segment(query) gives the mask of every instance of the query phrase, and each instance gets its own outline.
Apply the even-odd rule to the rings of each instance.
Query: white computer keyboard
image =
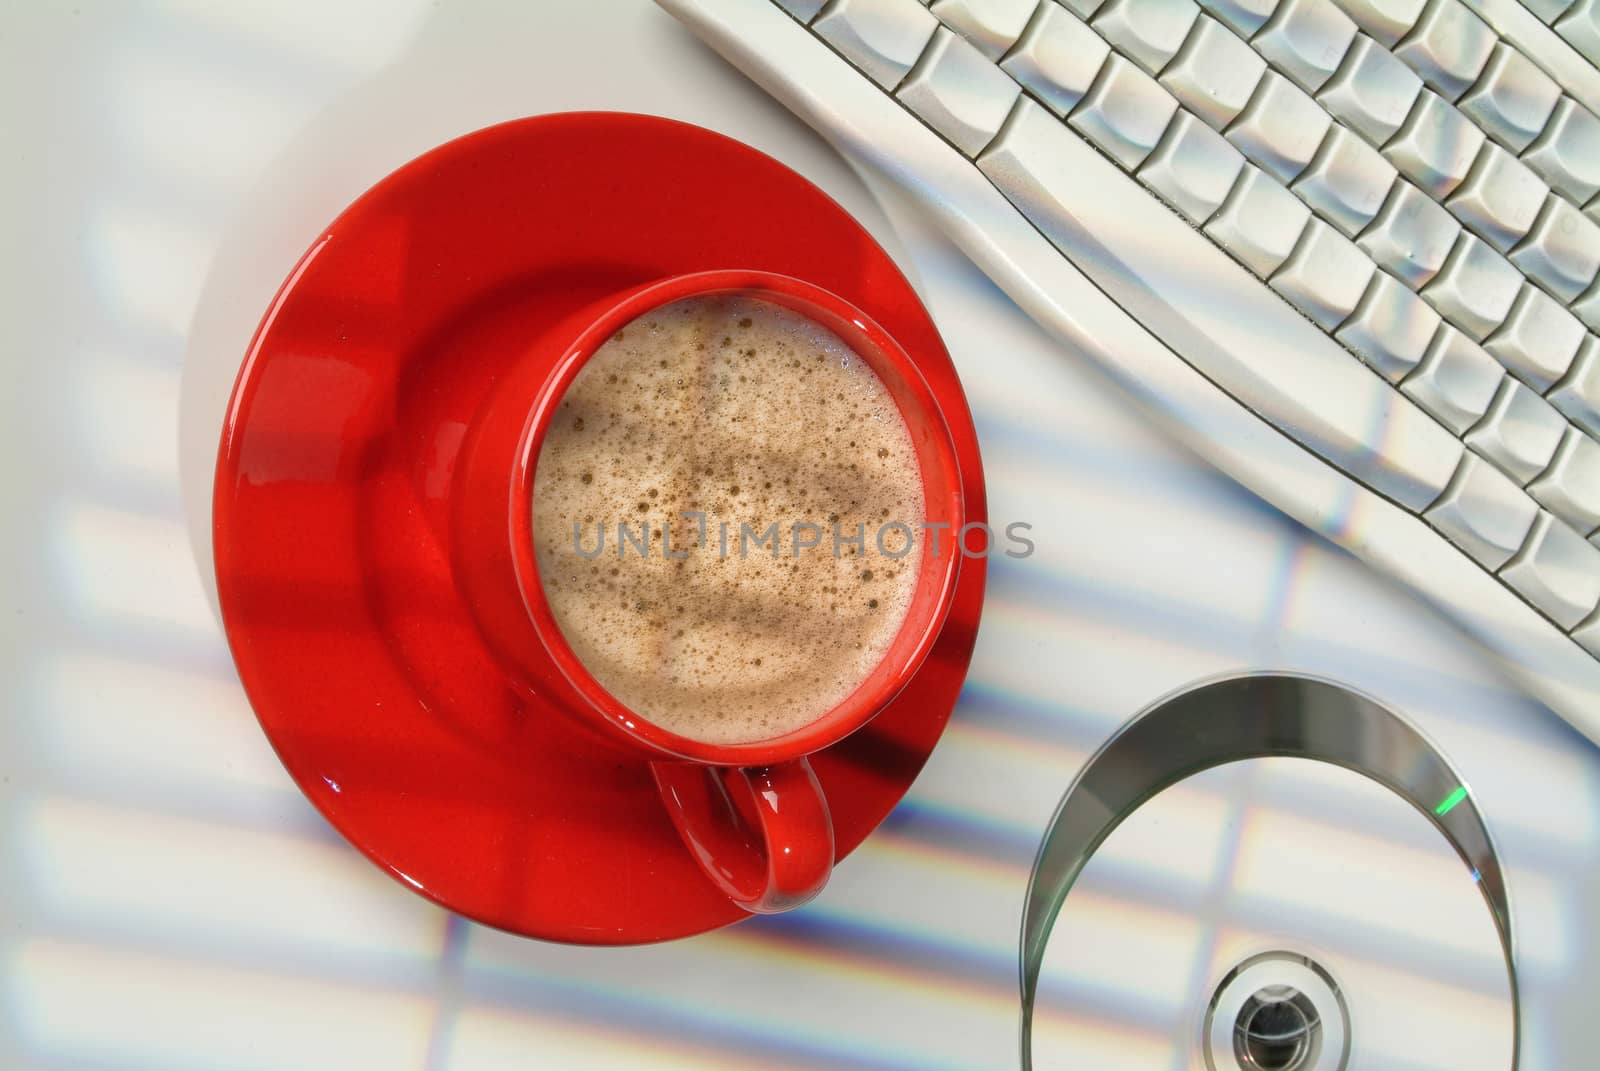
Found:
[[[1196,449],[1275,505],[1413,585],[1501,655],[1528,688],[1600,742],[1600,99],[1600,0],[907,0],[657,0],[844,150],[877,166],[918,198],[966,252],[1042,324],[1089,354]]]

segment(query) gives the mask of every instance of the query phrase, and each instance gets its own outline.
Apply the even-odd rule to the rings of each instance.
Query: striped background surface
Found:
[[[1600,753],[1509,685],[1438,617],[1169,445],[897,201],[882,208],[821,144],[643,0],[529,4],[261,2],[48,5],[0,13],[0,112],[9,145],[1,186],[4,490],[0,748],[0,1065],[8,1069],[753,1068],[912,1071],[1016,1066],[1016,934],[1033,852],[1062,791],[1099,742],[1148,701],[1200,677],[1254,667],[1302,670],[1346,680],[1412,716],[1464,770],[1506,856],[1523,947],[1531,1066],[1567,1066],[1600,1029],[1590,1020],[1600,946]],[[366,184],[436,141],[505,117],[577,106],[659,111],[741,136],[806,172],[876,229],[921,285],[963,374],[982,440],[994,519],[1032,522],[1038,554],[996,563],[972,672],[946,738],[905,801],[810,907],[669,946],[602,950],[539,945],[468,924],[415,897],[367,865],[303,801],[270,752],[237,685],[215,615],[200,524],[219,405],[253,322],[306,239]],[[1113,867],[1103,935],[1193,917],[1195,860],[1159,853]],[[1111,944],[1105,969],[1067,992],[1089,1030],[1120,1022],[1149,992],[1119,975]],[[1340,842],[1338,815],[1309,814],[1304,829],[1405,870],[1405,846]],[[1386,954],[1410,962],[1404,932],[1390,935]]]

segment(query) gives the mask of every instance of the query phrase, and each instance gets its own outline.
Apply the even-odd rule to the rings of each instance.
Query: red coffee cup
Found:
[[[834,835],[826,799],[806,757],[850,735],[871,720],[900,692],[927,656],[949,612],[962,559],[957,539],[966,519],[956,450],[937,400],[910,356],[868,316],[835,294],[794,278],[760,271],[728,270],[674,276],[615,294],[580,311],[554,337],[572,340],[553,360],[528,360],[496,388],[465,444],[463,475],[453,507],[458,534],[455,572],[489,642],[534,694],[588,726],[622,753],[650,762],[663,803],[687,847],[711,881],[739,906],[759,914],[787,910],[813,898],[829,878],[834,858]],[[543,591],[534,549],[533,488],[540,451],[553,416],[573,379],[604,342],[639,316],[670,303],[698,296],[746,296],[786,307],[835,332],[884,382],[911,434],[924,489],[925,523],[947,535],[936,543],[926,539],[909,611],[883,659],[851,694],[829,711],[796,731],[759,742],[719,744],[687,738],[651,722],[616,699],[589,673],[564,636]]]

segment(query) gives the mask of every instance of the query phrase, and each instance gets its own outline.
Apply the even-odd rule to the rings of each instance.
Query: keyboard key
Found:
[[[1484,340],[1503,323],[1524,284],[1524,277],[1509,261],[1474,235],[1464,232],[1458,236],[1455,246],[1440,272],[1423,290],[1423,295],[1450,322],[1478,341]]]
[[[1577,0],[1573,7],[1554,23],[1554,27],[1557,33],[1592,63],[1600,67],[1600,0]]]
[[[1422,12],[1426,0],[1337,0],[1340,7],[1369,36],[1386,48],[1391,48],[1412,29]]]
[[[811,24],[812,29],[850,62],[883,88],[892,91],[910,70],[933,36],[938,23],[930,11],[916,0],[831,0]]]
[[[1326,331],[1332,331],[1355,310],[1376,270],[1375,265],[1354,243],[1320,220],[1312,218],[1288,262],[1268,281],[1270,285]]]
[[[1600,192],[1600,118],[1570,98],[1563,98],[1557,104],[1543,132],[1523,154],[1521,159],[1556,189],[1581,206]]]
[[[1600,611],[1586,621],[1573,629],[1571,635],[1583,648],[1600,658]]]
[[[1579,352],[1567,374],[1546,396],[1568,419],[1591,435],[1600,437],[1600,339],[1590,335],[1581,344]]]
[[[1499,569],[1521,548],[1539,511],[1533,499],[1490,463],[1469,452],[1464,454],[1455,476],[1437,501],[1423,515],[1432,525],[1475,560],[1489,569]]]
[[[1529,486],[1529,491],[1538,501],[1581,533],[1587,534],[1600,529],[1600,445],[1576,428],[1568,428],[1554,457],[1543,474]]]
[[[936,0],[931,6],[932,13],[947,27],[967,40],[983,55],[991,60],[997,60],[1017,41],[1038,6],[1038,0]]]
[[[1455,101],[1479,78],[1497,41],[1494,31],[1481,19],[1458,0],[1431,0],[1412,30],[1394,50],[1395,54],[1420,75],[1424,82],[1447,100]]]
[[[1583,326],[1575,317],[1552,298],[1532,284],[1525,283],[1504,323],[1485,343],[1485,347],[1509,370],[1541,394],[1565,375],[1585,337]]]
[[[1496,144],[1486,144],[1463,182],[1447,201],[1447,207],[1472,230],[1502,252],[1509,250],[1530,230],[1549,194],[1549,187],[1518,159]]]
[[[1549,464],[1568,426],[1560,414],[1542,398],[1511,377],[1504,377],[1497,393],[1482,421],[1467,433],[1465,440],[1469,446],[1491,461],[1520,484],[1527,484],[1541,474]]]
[[[1219,134],[1190,114],[1179,114],[1152,155],[1139,172],[1140,179],[1180,211],[1193,225],[1203,225],[1224,202],[1245,163],[1242,154]]]
[[[1313,158],[1331,123],[1329,116],[1313,99],[1276,72],[1268,70],[1245,109],[1227,130],[1226,135],[1252,162],[1286,183],[1292,181]]]
[[[1224,129],[1246,105],[1265,72],[1266,62],[1233,32],[1207,15],[1200,15],[1182,48],[1164,70],[1159,79],[1184,107],[1218,130]]]
[[[1364,35],[1358,36],[1338,69],[1317,98],[1334,116],[1366,136],[1372,144],[1382,146],[1398,130],[1409,114],[1422,87],[1420,78],[1390,53]]]
[[[1600,225],[1585,216],[1559,195],[1550,194],[1526,238],[1510,253],[1510,260],[1562,301],[1571,302],[1585,291],[1600,272]]]
[[[1110,0],[1093,18],[1092,25],[1115,50],[1132,59],[1151,75],[1158,74],[1177,53],[1200,12],[1193,0]]]
[[[1082,19],[1088,19],[1104,4],[1106,0],[1056,0]]]
[[[1560,521],[1541,511],[1525,546],[1499,573],[1505,581],[1564,629],[1570,629],[1582,622],[1600,603],[1600,551]]]
[[[896,95],[908,107],[966,155],[973,158],[988,144],[1003,124],[1020,91],[1017,85],[965,39],[942,27]]]
[[[776,0],[779,6],[796,18],[804,22],[811,20],[824,5],[825,0]]]
[[[1121,56],[1113,52],[1088,93],[1069,117],[1068,122],[1128,170],[1134,169],[1153,151],[1177,109],[1177,101],[1153,79]]]
[[[1424,88],[1399,132],[1383,149],[1383,154],[1417,185],[1437,199],[1444,200],[1467,175],[1485,140],[1485,134],[1453,106],[1431,91]]]
[[[1046,2],[1041,5],[1016,45],[1001,62],[1002,68],[1056,114],[1064,116],[1076,106],[1092,85],[1110,52],[1109,46],[1088,26],[1053,3]]]
[[[1395,275],[1416,290],[1424,286],[1440,271],[1461,230],[1461,224],[1444,208],[1405,179],[1398,179],[1377,217],[1356,241],[1384,270]]]
[[[1600,282],[1598,282],[1584,294],[1570,303],[1570,309],[1582,322],[1592,330],[1600,332]]]
[[[1377,272],[1354,312],[1338,331],[1336,337],[1389,381],[1398,382],[1419,364],[1441,323],[1439,314],[1404,285],[1385,273]]]
[[[1268,20],[1279,0],[1200,0],[1200,5],[1207,11],[1247,40]]]
[[[1211,238],[1241,261],[1258,277],[1266,280],[1288,259],[1311,217],[1309,208],[1277,181],[1252,165],[1246,164],[1239,179],[1221,209],[1204,229]]]
[[[1333,75],[1349,49],[1356,32],[1356,24],[1329,0],[1281,0],[1272,17],[1252,41],[1253,47],[1277,70],[1285,74],[1307,92],[1315,93]]]
[[[1502,41],[1494,50],[1480,79],[1458,102],[1458,107],[1471,118],[1493,139],[1515,153],[1520,153],[1542,132],[1562,94],[1559,85],[1532,62],[1511,46]]]
[[[1396,168],[1356,134],[1344,126],[1332,126],[1316,155],[1292,187],[1321,217],[1332,223],[1348,236],[1353,237],[1362,231],[1382,207],[1397,178]]]
[[[1547,24],[1552,23],[1572,6],[1577,0],[1521,0],[1522,5],[1535,14],[1539,19]]]
[[[1421,364],[1401,385],[1402,390],[1458,435],[1462,435],[1486,413],[1506,375],[1496,360],[1477,344],[1453,327],[1444,324],[1435,335]]]

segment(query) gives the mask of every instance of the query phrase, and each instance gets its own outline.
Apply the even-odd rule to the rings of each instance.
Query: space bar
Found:
[[[1194,368],[1298,442],[1379,493],[1416,512],[1428,507],[1447,486],[1464,449],[1454,436],[1116,168],[1070,128],[1024,96],[977,165],[1028,220],[1099,287]]]

